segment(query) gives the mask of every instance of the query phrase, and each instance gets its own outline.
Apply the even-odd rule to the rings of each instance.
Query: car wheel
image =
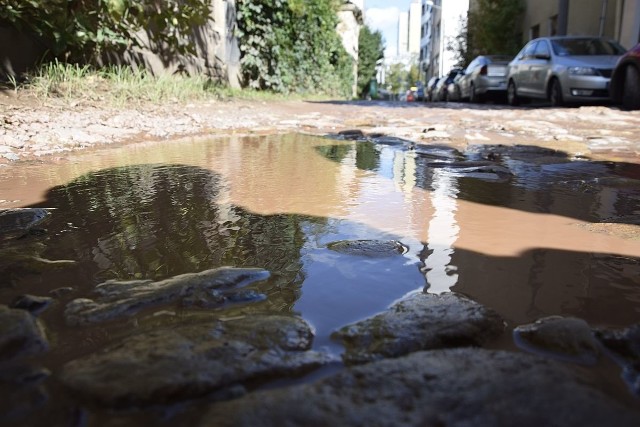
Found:
[[[636,67],[630,65],[625,68],[625,78],[622,93],[622,107],[626,110],[636,110],[640,109],[640,73]]]
[[[517,106],[520,104],[520,100],[517,94],[517,91],[516,86],[513,80],[511,80],[508,85],[507,94],[507,103],[511,106]]]
[[[477,93],[475,87],[476,86],[472,84],[470,88],[470,102],[475,103],[481,103],[484,101],[483,100],[482,96]]]
[[[554,78],[551,83],[549,94],[549,99],[553,107],[560,107],[564,105],[564,102],[562,94],[562,89],[560,83],[557,78]]]

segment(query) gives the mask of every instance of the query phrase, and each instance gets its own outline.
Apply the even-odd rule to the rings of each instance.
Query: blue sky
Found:
[[[372,29],[381,31],[383,35],[387,49],[386,56],[394,56],[397,51],[397,38],[398,16],[401,11],[408,12],[411,0],[365,0],[366,22]]]

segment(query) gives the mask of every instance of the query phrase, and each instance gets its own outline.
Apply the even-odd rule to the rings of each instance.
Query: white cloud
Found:
[[[395,56],[397,52],[397,39],[398,23],[400,10],[396,7],[390,7],[386,8],[371,8],[366,10],[366,22],[369,27],[374,30],[379,30],[382,34],[386,43],[386,56]]]

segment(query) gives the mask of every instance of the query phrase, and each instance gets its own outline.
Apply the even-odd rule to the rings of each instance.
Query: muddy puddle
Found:
[[[341,345],[330,337],[336,329],[383,311],[400,298],[422,292],[441,294],[454,291],[496,311],[507,322],[507,334],[489,346],[514,349],[508,330],[550,315],[578,317],[595,328],[624,328],[640,321],[640,165],[573,158],[562,152],[530,146],[471,146],[464,152],[437,145],[419,145],[395,138],[363,138],[356,135],[321,138],[302,135],[227,138],[154,143],[82,154],[53,165],[32,165],[0,171],[0,208],[26,207],[47,209],[47,218],[18,239],[4,240],[1,247],[0,304],[10,304],[23,294],[54,298],[39,316],[49,336],[50,350],[29,360],[49,371],[48,400],[39,410],[56,412],[55,419],[79,418],[93,420],[103,409],[89,404],[85,407],[56,377],[67,363],[97,352],[135,332],[182,326],[203,318],[231,320],[259,314],[297,315],[310,324],[314,337],[309,349],[334,357],[331,370],[340,369]],[[226,266],[249,270],[228,286],[202,294],[170,295],[131,304],[122,312],[102,318],[82,306],[71,314],[70,303],[85,299],[100,302],[96,289],[107,283],[172,285],[167,279]],[[275,387],[279,380],[274,383],[259,379],[261,387]]]

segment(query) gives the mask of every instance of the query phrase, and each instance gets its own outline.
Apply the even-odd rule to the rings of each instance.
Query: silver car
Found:
[[[569,36],[539,38],[529,42],[509,64],[508,75],[507,101],[511,105],[518,105],[521,98],[536,98],[549,100],[553,106],[560,106],[568,102],[589,102],[610,100],[608,89],[613,68],[621,55],[625,52],[624,48],[614,41],[598,37]]]
[[[464,74],[460,79],[458,83],[460,91],[460,96],[462,100],[468,100],[471,102],[482,102],[487,98],[492,96],[497,97],[504,97],[507,89],[507,77],[508,64],[513,58],[512,56],[494,55],[483,55],[475,58],[466,69]]]

